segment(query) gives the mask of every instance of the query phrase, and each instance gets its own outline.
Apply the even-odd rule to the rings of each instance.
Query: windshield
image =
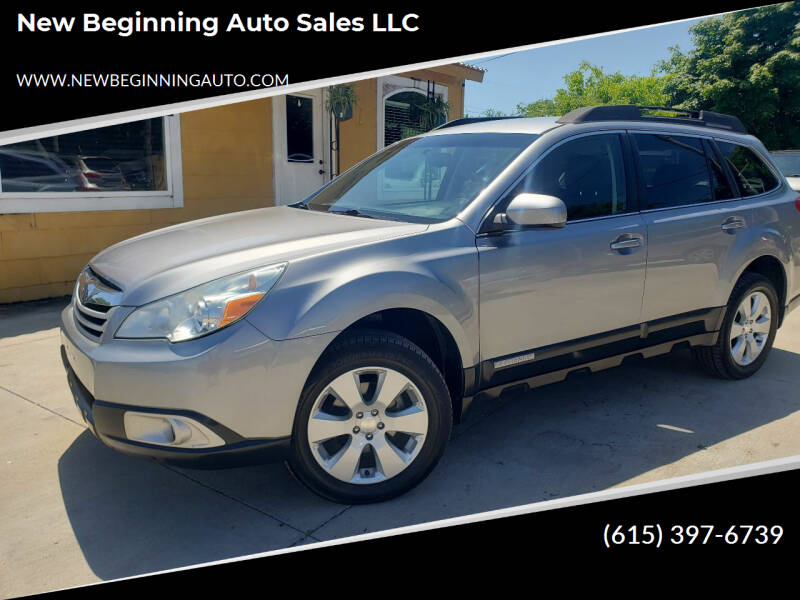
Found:
[[[314,210],[345,213],[379,218],[425,222],[443,221],[452,218],[471,202],[528,146],[539,136],[531,134],[480,133],[467,133],[430,136],[403,140],[376,154],[334,180],[301,205]]]
[[[785,177],[795,177],[800,176],[800,152],[796,153],[787,153],[773,154],[771,155],[775,164],[780,170]]]

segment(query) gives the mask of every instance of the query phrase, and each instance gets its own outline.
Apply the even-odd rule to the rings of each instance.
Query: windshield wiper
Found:
[[[359,210],[354,208],[349,209],[336,211],[337,210],[329,210],[330,213],[335,214],[341,214],[351,216],[361,217],[374,219],[377,218],[371,215],[360,212]]]
[[[296,208],[304,209],[306,210],[310,210],[310,208],[307,203],[301,201],[290,205],[289,206]]]

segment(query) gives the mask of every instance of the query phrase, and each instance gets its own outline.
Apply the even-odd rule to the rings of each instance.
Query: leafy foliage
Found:
[[[516,105],[515,114],[522,116],[534,117],[549,116],[560,116],[564,112],[559,112],[553,99],[540,99],[531,103],[527,104],[520,103]]]
[[[631,75],[627,76],[621,73],[607,73],[600,67],[584,61],[578,68],[564,76],[565,87],[557,90],[553,99],[542,99],[529,104],[517,104],[516,114],[527,116],[560,116],[578,107],[612,104],[634,104],[654,106],[663,106],[667,99],[663,91],[665,79],[654,71],[650,75],[644,76]]]
[[[480,116],[493,118],[496,117],[504,117],[509,116],[505,112],[491,108],[484,111]]]
[[[354,86],[343,84],[338,84],[329,87],[326,102],[326,109],[334,114],[335,117],[341,119],[357,104],[357,97]]]
[[[453,111],[450,104],[439,96],[429,97],[414,93],[407,93],[403,100],[408,103],[409,111],[409,124],[387,122],[385,128],[399,130],[400,134],[398,140],[425,133],[446,122],[449,114]]]
[[[448,102],[438,96],[425,99],[425,101],[418,104],[420,125],[421,131],[428,131],[439,125],[447,121],[447,118],[451,111],[451,108]]]
[[[658,65],[665,74],[664,89],[670,105],[693,110],[709,110],[738,116],[752,134],[758,137],[771,149],[800,148],[800,2],[791,2],[724,15],[699,22],[691,28],[694,47],[686,54],[677,47],[670,48],[672,56]]]

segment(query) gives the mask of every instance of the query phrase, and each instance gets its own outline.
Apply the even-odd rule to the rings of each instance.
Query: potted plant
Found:
[[[358,99],[353,85],[339,84],[338,85],[329,86],[326,107],[338,121],[346,121],[353,117],[353,109]]]
[[[326,108],[331,114],[333,118],[335,130],[336,170],[336,177],[339,173],[340,158],[339,145],[339,140],[340,122],[350,120],[353,115],[353,109],[357,102],[357,97],[354,86],[345,84],[329,85],[326,103]],[[331,140],[331,150],[334,150],[334,142]]]

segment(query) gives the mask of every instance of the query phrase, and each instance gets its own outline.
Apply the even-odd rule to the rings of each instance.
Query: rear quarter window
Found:
[[[776,188],[779,184],[778,180],[771,170],[757,154],[748,147],[738,144],[718,140],[717,144],[736,182],[742,196],[751,196],[767,192]]]

